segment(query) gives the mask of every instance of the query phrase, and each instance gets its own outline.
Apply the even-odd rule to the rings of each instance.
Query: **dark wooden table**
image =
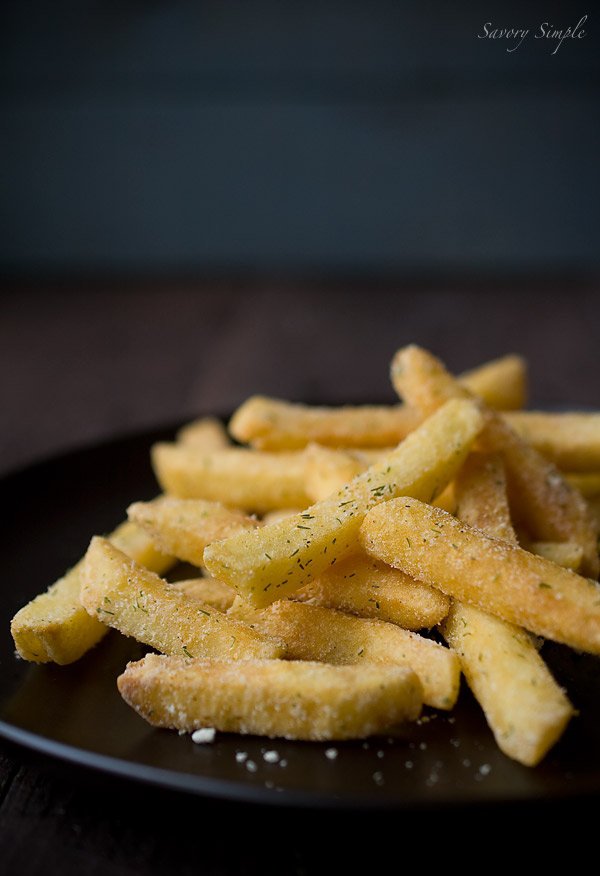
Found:
[[[6,283],[0,305],[0,407],[2,414],[0,466],[4,473],[44,456],[127,432],[185,420],[201,413],[230,411],[248,395],[260,392],[298,400],[335,401],[394,400],[387,374],[390,358],[398,346],[414,340],[438,354],[457,372],[513,350],[529,361],[533,403],[600,407],[599,286],[589,278],[478,281],[304,280],[46,282]],[[400,835],[398,818],[371,813],[324,813],[226,803],[145,787],[55,761],[9,743],[0,744],[0,870],[9,873],[119,873],[302,874],[371,866],[385,853],[418,850],[411,832]],[[504,824],[524,831],[528,815],[518,807],[500,813]],[[462,826],[489,825],[498,813],[468,813]],[[556,806],[539,807],[546,824],[569,813]],[[417,813],[401,817],[403,830],[423,823]],[[447,816],[435,826],[440,838]]]

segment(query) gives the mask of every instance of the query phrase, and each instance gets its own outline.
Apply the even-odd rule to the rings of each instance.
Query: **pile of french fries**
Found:
[[[151,460],[162,493],[153,501],[132,503],[126,520],[108,538],[94,536],[83,559],[62,578],[16,613],[11,628],[18,655],[28,661],[67,664],[79,659],[112,628],[154,649],[126,667],[116,682],[124,700],[152,725],[190,732],[200,729],[307,740],[356,739],[392,731],[401,722],[417,720],[425,707],[447,711],[455,707],[464,675],[502,752],[523,764],[535,767],[563,734],[576,710],[543,661],[542,643],[547,638],[581,651],[600,655],[600,600],[598,542],[600,518],[600,414],[526,412],[527,366],[520,356],[508,355],[455,379],[431,353],[411,345],[398,351],[391,364],[391,381],[401,401],[396,405],[323,408],[258,397],[249,398],[225,424],[205,417],[181,429],[174,442],[154,445]],[[164,578],[183,560],[198,571],[186,580]]]

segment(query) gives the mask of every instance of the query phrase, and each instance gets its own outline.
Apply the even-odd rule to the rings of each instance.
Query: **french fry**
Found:
[[[454,482],[461,498],[455,512],[462,521],[492,536],[515,544],[519,543],[511,522],[504,471],[501,458],[498,454],[484,454],[472,453]],[[583,551],[580,545],[568,542],[533,542],[526,540],[522,544],[527,550],[552,561],[565,568],[578,572],[583,556]]]
[[[499,454],[491,454],[471,453],[455,480],[456,514],[464,522],[491,536],[517,545],[517,538],[511,520],[507,494],[507,488],[503,463]]]
[[[421,420],[418,414],[405,406],[366,406],[314,407],[261,396],[253,396],[243,403],[235,413],[229,423],[229,433],[240,442],[247,443],[260,450],[273,450],[286,451],[301,449],[311,442],[336,448],[394,446],[414,429]]]
[[[408,665],[418,676],[423,688],[423,700],[426,705],[442,709],[452,709],[459,693],[460,675],[459,662],[454,652],[431,640],[393,624],[378,620],[358,617],[318,606],[282,600],[264,609],[243,612],[242,616],[249,624],[265,633],[285,642],[287,659],[317,661],[334,665],[364,663],[390,663]]]
[[[590,498],[598,497],[600,494],[600,472],[577,473],[569,472],[563,475],[567,481],[585,497]]]
[[[600,413],[583,412],[553,413],[530,411],[505,413],[505,419],[519,435],[562,470],[570,472],[597,472],[600,468]]]
[[[106,627],[87,613],[80,603],[81,576],[83,561],[82,559],[45,592],[37,596],[17,612],[11,623],[11,631],[17,652],[22,659],[38,663],[54,662],[61,665],[69,664],[77,660],[97,643],[106,634]],[[147,569],[160,573],[166,572],[175,562],[173,558],[157,550],[149,537],[133,523],[125,521],[109,537],[111,542]]]
[[[285,507],[306,507],[310,501],[304,488],[305,476],[305,457],[301,452],[291,453],[264,453],[244,448],[229,448],[208,453],[189,446],[165,442],[156,444],[152,449],[152,461],[157,479],[165,492],[180,498],[190,498],[214,501],[259,514]]]
[[[319,445],[311,444],[306,448],[306,475],[305,488],[311,502],[321,501],[340,489],[357,475],[362,473],[368,467],[367,463],[348,452]]]
[[[185,424],[177,433],[176,440],[182,444],[195,447],[208,452],[226,448],[232,445],[226,428],[223,422],[215,417],[203,417]]]
[[[416,675],[406,667],[388,665],[330,666],[313,662],[269,661],[244,661],[238,662],[186,660],[179,657],[167,657],[149,654],[140,661],[129,664],[117,681],[119,691],[126,702],[151,724],[189,732],[206,726],[225,732],[318,741],[362,738],[388,731],[401,722],[416,720],[420,714],[422,699],[421,687]]]
[[[261,521],[262,525],[268,525],[272,523],[279,522],[282,520],[288,519],[302,513],[302,509],[298,508],[284,508],[268,512],[262,516]]]
[[[325,571],[321,576],[293,594],[294,599],[364,617],[370,617],[394,623],[408,630],[429,629],[442,621],[449,609],[449,599],[438,590],[423,584],[384,564],[377,562],[363,554],[357,554]]]
[[[600,529],[600,496],[594,496],[588,499],[588,503],[590,511],[599,531]]]
[[[470,527],[443,511],[410,498],[393,499],[383,507],[375,507],[365,517],[361,532],[361,541],[367,553],[443,591],[448,595],[523,627],[538,635],[558,641],[580,650],[600,654],[600,585],[554,563],[500,540],[488,537],[478,530]]]
[[[226,585],[210,577],[199,577],[190,579],[184,579],[173,582],[171,586],[183,593],[186,597],[208,605],[213,608],[225,613],[231,606],[235,597],[235,591]]]
[[[234,438],[262,450],[289,450],[301,448],[312,442],[336,448],[352,447],[365,448],[395,446],[422,422],[417,412],[405,406],[375,406],[313,407],[261,396],[253,396],[240,406],[229,422],[229,431]],[[491,406],[500,409],[522,408],[526,397],[526,367],[523,359],[515,355],[509,355],[468,372],[459,378],[464,386]]]
[[[526,631],[465,603],[454,603],[442,627],[445,638],[460,656],[462,668],[468,683],[482,707],[499,748],[510,757],[528,766],[536,766],[562,735],[574,712],[569,700],[552,677]]]
[[[499,619],[471,605],[455,601],[441,627],[442,634],[459,655],[462,669],[469,685],[480,704],[499,747],[505,754],[528,766],[536,766],[560,737],[574,713],[568,698],[549,672],[530,634],[518,626]],[[456,479],[457,511],[460,520],[488,534],[516,545],[516,537],[510,523],[507,492],[502,463],[498,456],[488,457],[472,454]]]
[[[204,553],[204,564],[214,577],[229,584],[254,605],[258,607],[289,595],[321,574],[328,568],[358,550],[358,530],[368,509],[397,495],[411,495],[432,500],[454,476],[468,453],[482,425],[482,419],[473,401],[451,401],[404,440],[391,455],[352,480],[335,495],[309,508],[302,514],[251,532],[245,532],[207,546]]]
[[[199,499],[181,499],[169,496],[162,496],[152,501],[132,503],[127,510],[129,519],[146,532],[158,548],[173,556],[198,566],[202,566],[204,549],[211,542],[226,538],[235,533],[256,528],[259,524],[257,520],[246,515],[241,511],[228,508],[220,503]]]
[[[565,568],[578,572],[581,566],[583,558],[583,550],[580,544],[569,542],[532,542],[524,546],[533,553],[543,557]]]
[[[434,500],[432,504],[436,507],[438,507],[450,513],[454,513],[456,508],[456,501],[454,483],[450,482],[445,488]]]
[[[372,465],[391,453],[397,445],[391,445],[389,446],[381,446],[372,448],[358,447],[337,448],[338,450],[348,454],[358,461],[363,463],[365,467]],[[321,447],[323,445],[314,444],[309,446]],[[334,451],[336,448],[330,448]]]
[[[282,656],[285,650],[281,642],[258,632],[203,603],[188,598],[157,575],[142,568],[103,538],[94,537],[84,559],[80,599],[85,610],[103,623],[164,653],[182,655],[189,658],[224,659],[276,658]]]
[[[582,569],[585,574],[596,578],[600,568],[597,543],[598,531],[587,504],[580,494],[567,483],[555,466],[518,435],[498,413],[481,405],[485,425],[478,442],[482,450],[501,453],[506,468],[512,507],[517,508],[536,541],[574,541],[582,546],[584,554]],[[451,398],[466,398],[471,394],[453,378],[436,358],[426,351],[414,345],[398,350],[392,362],[391,375],[395,389],[406,401],[427,415]]]
[[[511,411],[523,408],[527,402],[528,386],[527,366],[523,357],[513,354],[509,354],[464,373],[458,377],[459,382],[488,406],[500,411]]]
[[[313,502],[321,501],[340,489],[354,477],[366,470],[369,466],[375,464],[393,453],[394,448],[388,448],[384,453],[380,450],[368,451],[361,449],[352,449],[340,450],[313,444],[306,447],[306,491]],[[434,504],[451,512],[454,510],[455,503],[452,483],[448,485],[435,499]]]

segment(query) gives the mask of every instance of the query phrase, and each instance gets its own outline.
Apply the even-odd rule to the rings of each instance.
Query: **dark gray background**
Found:
[[[18,271],[118,269],[141,270],[323,269],[404,270],[545,270],[598,267],[598,190],[600,43],[595,9],[588,4],[492,2],[484,4],[382,0],[357,0],[150,2],[6,0],[0,19],[0,164],[2,176],[0,266]],[[571,28],[587,13],[586,38],[566,41],[554,55],[556,43],[532,38],[542,22]],[[498,27],[531,27],[532,33],[515,52],[506,52],[516,41],[477,39],[487,21]]]

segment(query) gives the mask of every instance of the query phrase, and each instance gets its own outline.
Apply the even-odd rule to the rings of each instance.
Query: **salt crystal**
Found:
[[[280,757],[278,752],[274,750],[269,750],[264,752],[263,757],[264,761],[268,763],[277,763]]]
[[[238,751],[235,755],[236,762],[240,763],[244,763],[247,760],[248,756],[247,752],[243,751]]]
[[[336,748],[331,747],[325,750],[325,756],[330,760],[334,760],[338,757],[338,752]]]
[[[215,728],[201,728],[194,731],[191,735],[192,741],[199,744],[207,743],[211,743],[214,741],[216,732]]]

